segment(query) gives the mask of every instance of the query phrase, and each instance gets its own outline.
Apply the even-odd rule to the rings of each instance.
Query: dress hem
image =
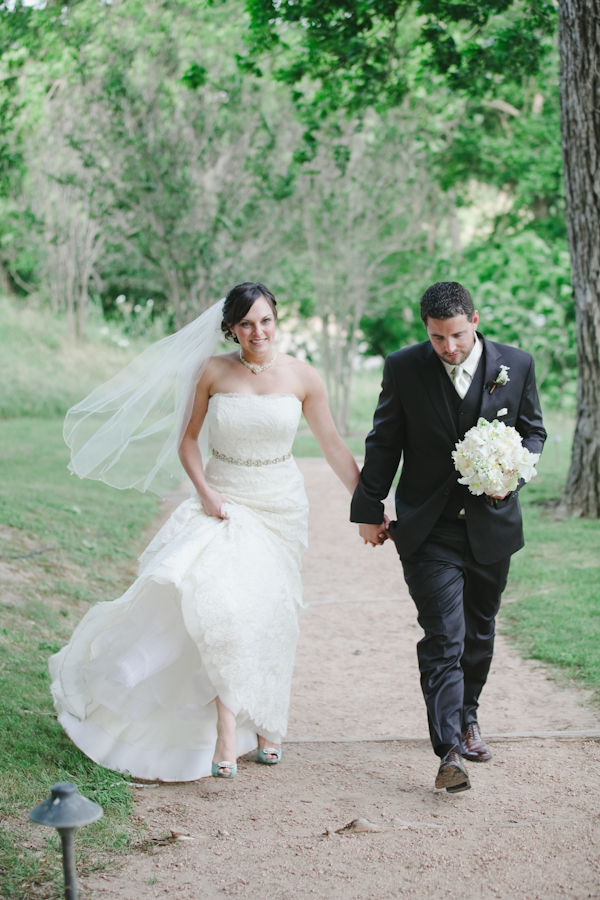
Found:
[[[214,748],[181,751],[177,750],[157,750],[143,749],[124,742],[117,741],[91,721],[78,719],[64,709],[58,716],[59,722],[67,734],[81,751],[96,763],[108,769],[149,781],[174,782],[187,782],[210,776]],[[257,733],[244,727],[237,729],[237,757],[242,756],[256,749],[258,745]]]

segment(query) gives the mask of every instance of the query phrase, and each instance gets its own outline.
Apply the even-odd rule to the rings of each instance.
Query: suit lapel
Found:
[[[502,407],[501,396],[501,388],[497,388],[490,394],[490,389],[498,374],[502,360],[502,355],[494,344],[487,340],[482,336],[484,343],[485,364],[484,383],[484,387],[482,395],[479,416],[491,421],[497,417],[496,414],[498,406]]]
[[[423,383],[431,403],[454,444],[459,440],[458,431],[443,388],[442,378],[446,376],[442,366],[429,341],[421,356],[417,358],[417,371]]]

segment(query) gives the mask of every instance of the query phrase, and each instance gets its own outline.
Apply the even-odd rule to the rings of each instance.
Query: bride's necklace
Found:
[[[256,375],[266,370],[272,366],[275,362],[276,358],[276,353],[271,361],[263,365],[259,365],[253,364],[249,362],[245,359],[243,355],[243,351],[240,349],[239,357],[241,362]]]

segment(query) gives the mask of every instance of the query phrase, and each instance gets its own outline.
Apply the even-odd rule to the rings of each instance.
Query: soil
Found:
[[[494,755],[490,763],[468,765],[473,790],[455,795],[433,789],[437,763],[429,745],[415,650],[420,631],[393,546],[365,547],[348,519],[348,498],[322,459],[299,460],[311,504],[310,543],[303,570],[306,603],[292,693],[290,725],[280,765],[257,765],[254,753],[239,760],[238,776],[232,780],[206,778],[191,784],[133,785],[143,839],[133,853],[110,871],[81,879],[83,897],[128,900],[169,896],[183,900],[237,896],[276,900],[320,897],[361,900],[372,898],[546,900],[557,898],[600,898],[600,713],[585,690],[557,684],[543,666],[523,659],[499,635],[493,669],[481,701],[480,722]],[[335,833],[357,819],[366,820],[341,834]]]

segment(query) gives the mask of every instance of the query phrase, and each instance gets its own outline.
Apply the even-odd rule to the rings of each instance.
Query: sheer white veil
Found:
[[[174,489],[186,477],[178,456],[179,444],[191,417],[196,386],[209,359],[214,353],[220,338],[224,298],[184,328],[152,345],[115,376],[69,410],[64,423],[64,438],[71,451],[70,470],[81,478],[100,480],[119,489],[135,488],[143,492],[149,489],[158,494]],[[200,434],[200,448],[204,458],[208,449],[208,429],[205,423]]]

